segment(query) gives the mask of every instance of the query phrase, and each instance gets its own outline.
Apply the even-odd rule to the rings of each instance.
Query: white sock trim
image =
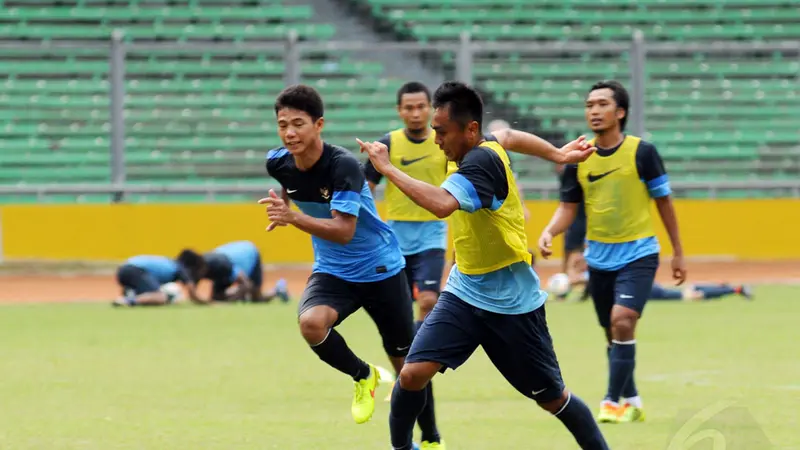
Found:
[[[332,331],[332,329],[329,329],[328,332],[323,340],[316,344],[310,345],[311,348],[316,347],[324,343],[327,339]]]
[[[633,345],[637,342],[636,341],[634,338],[633,340],[625,341],[611,340],[612,344],[623,345]]]
[[[569,392],[568,395],[568,397],[566,401],[562,407],[553,415],[556,416],[557,416],[565,410],[571,399],[571,392]]]

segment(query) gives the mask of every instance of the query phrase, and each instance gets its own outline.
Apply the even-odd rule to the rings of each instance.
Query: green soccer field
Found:
[[[229,306],[209,308],[189,307],[115,310],[104,304],[17,305],[0,308],[0,341],[2,345],[0,393],[0,449],[343,449],[388,449],[386,386],[377,393],[378,405],[371,423],[356,426],[350,417],[351,380],[322,364],[303,342],[297,330],[294,305]],[[778,448],[799,448],[797,397],[800,392],[797,320],[800,316],[800,287],[760,287],[753,303],[734,298],[699,304],[649,303],[638,337],[637,380],[649,420],[645,423],[602,426],[613,449],[665,449],[680,425],[694,426],[689,416],[710,417],[701,428],[716,430],[730,442],[728,448],[764,449],[761,432]],[[512,449],[572,449],[576,447],[563,425],[509,387],[480,351],[463,368],[436,378],[437,410],[440,428],[450,450]],[[606,356],[591,304],[566,303],[549,305],[549,320],[567,384],[595,410],[606,388]],[[378,335],[366,315],[359,313],[339,329],[360,356],[386,366]],[[711,449],[710,442],[690,448]]]

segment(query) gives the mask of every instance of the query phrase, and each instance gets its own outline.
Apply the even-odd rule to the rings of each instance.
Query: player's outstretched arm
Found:
[[[385,144],[378,142],[367,143],[358,140],[362,152],[368,153],[372,166],[392,183],[415,203],[440,218],[446,218],[459,209],[459,202],[449,192],[444,189],[413,178],[393,166],[389,159],[388,149]]]
[[[667,232],[673,249],[673,255],[672,264],[673,277],[676,281],[677,285],[681,285],[685,280],[687,275],[683,258],[683,251],[676,212],[670,195],[656,198],[655,201],[659,214]]]
[[[587,142],[585,136],[581,136],[559,149],[547,141],[533,134],[508,128],[491,133],[500,145],[506,149],[515,152],[538,157],[559,164],[563,164],[576,163],[584,161],[597,149]]]
[[[292,210],[284,201],[275,194],[274,190],[269,190],[269,197],[259,199],[258,204],[266,204],[268,216],[271,222],[266,231],[271,231],[278,226],[292,225],[307,233],[323,239],[344,245],[351,241],[355,233],[357,217],[352,215],[333,210],[331,219],[321,219],[312,217],[301,212]]]

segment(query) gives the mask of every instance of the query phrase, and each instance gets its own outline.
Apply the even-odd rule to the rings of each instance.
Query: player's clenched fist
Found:
[[[553,237],[548,231],[543,231],[538,241],[538,246],[543,258],[547,259],[548,257],[552,255],[552,243]]]
[[[380,142],[364,142],[357,138],[362,153],[367,153],[373,166],[379,173],[383,174],[390,169],[392,166],[389,156],[389,151],[387,146]]]
[[[294,213],[284,200],[279,197],[271,188],[269,192],[269,197],[263,198],[258,201],[258,204],[268,204],[266,211],[271,222],[266,231],[271,231],[278,226],[285,226],[293,222]]]

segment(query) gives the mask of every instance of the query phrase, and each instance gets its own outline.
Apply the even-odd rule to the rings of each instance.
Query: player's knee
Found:
[[[438,299],[437,293],[433,291],[423,291],[418,294],[417,301],[420,312],[420,316],[423,318],[427,316],[434,307]]]
[[[300,331],[304,338],[309,344],[314,345],[318,344],[324,340],[333,324],[333,322],[326,311],[314,308],[301,314],[299,321]]]
[[[618,340],[627,340],[633,338],[637,318],[635,314],[623,313],[612,315],[611,326],[611,330],[612,338]]]
[[[557,414],[564,406],[569,398],[568,390],[564,389],[559,397],[554,399],[550,399],[543,401],[537,401],[537,404],[543,409],[553,414]]]
[[[411,391],[418,391],[424,389],[427,384],[430,380],[431,376],[425,368],[421,364],[405,364],[401,370],[398,377],[398,381],[403,389]]]

